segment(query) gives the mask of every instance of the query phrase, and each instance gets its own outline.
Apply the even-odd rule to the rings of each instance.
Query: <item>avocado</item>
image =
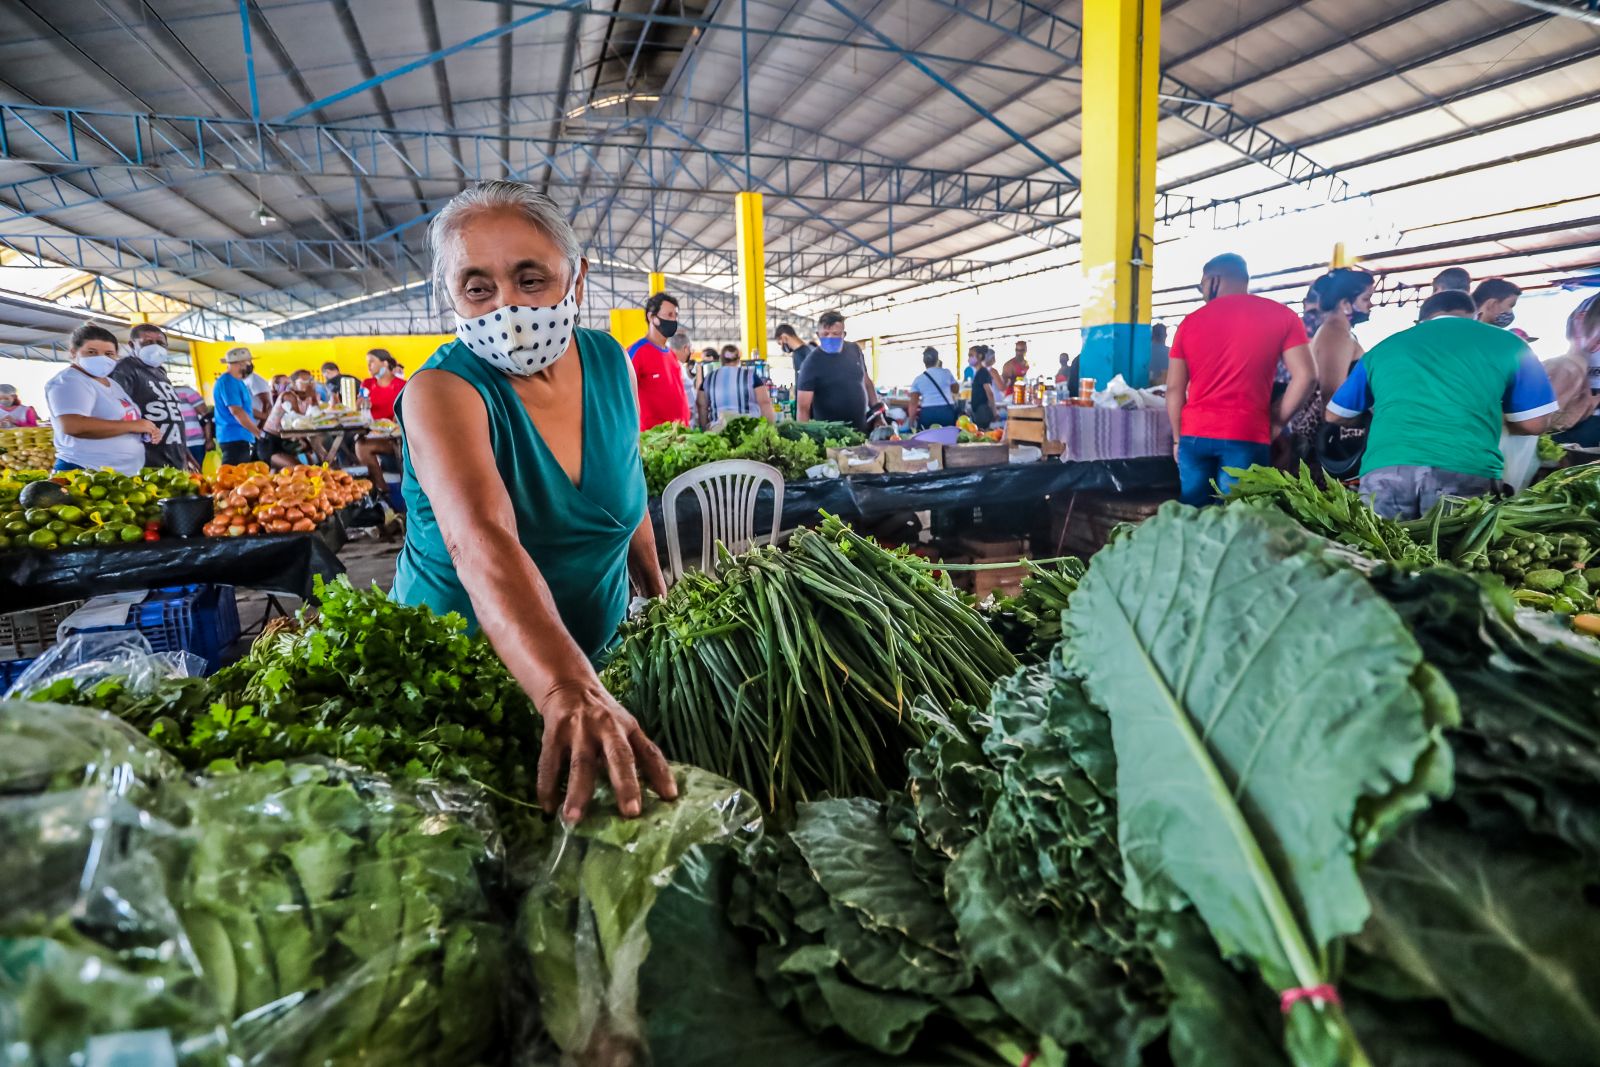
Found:
[[[63,487],[52,481],[44,480],[30,483],[23,487],[17,500],[23,509],[47,508],[71,503],[70,495]]]

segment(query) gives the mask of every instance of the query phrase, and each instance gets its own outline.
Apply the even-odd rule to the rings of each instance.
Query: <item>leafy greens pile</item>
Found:
[[[1024,560],[1028,574],[1022,579],[1019,593],[1015,596],[995,595],[992,602],[980,606],[1007,646],[1024,662],[1042,662],[1050,656],[1062,636],[1062,615],[1085,572],[1085,565],[1077,558],[1067,558],[1042,562]]]
[[[1371,913],[1356,865],[1391,833],[1399,820],[1449,789],[1449,756],[1441,730],[1455,719],[1456,702],[1397,615],[1354,570],[1334,564],[1300,528],[1283,517],[1235,507],[1192,513],[1171,503],[1133,534],[1098,555],[1075,595],[1063,650],[1091,697],[1108,712],[1117,753],[1118,833],[1127,870],[1126,896],[1143,912],[1196,911],[1228,958],[1250,963],[1274,992],[1288,995],[1286,1044],[1296,1062],[1363,1062],[1364,1054],[1336,1000],[1320,992],[1338,981],[1330,951],[1337,940],[1359,932]]]
[[[484,639],[469,635],[460,616],[435,616],[429,609],[398,604],[378,589],[356,590],[343,578],[318,586],[322,606],[314,624],[303,610],[299,625],[260,640],[242,660],[207,679],[169,679],[153,687],[130,686],[123,678],[87,683],[64,677],[32,695],[32,699],[85,705],[112,711],[149,735],[190,769],[202,769],[220,760],[240,765],[305,756],[328,756],[371,770],[412,779],[435,778],[476,783],[511,799],[531,798],[541,725],[531,702]]]
[[[1461,723],[1448,734],[1455,757],[1455,789],[1376,852],[1361,874],[1373,907],[1373,919],[1352,946],[1349,983],[1365,997],[1371,1033],[1361,1033],[1375,1054],[1425,1008],[1439,1021],[1429,1039],[1472,1050],[1460,1063],[1526,1063],[1564,1067],[1592,1061],[1600,1036],[1600,962],[1591,948],[1600,938],[1600,657],[1591,641],[1574,637],[1542,615],[1514,611],[1504,590],[1486,591],[1460,572],[1438,569],[1413,576],[1389,575],[1375,580],[1461,699]]]
[[[1191,917],[1138,912],[1124,897],[1124,866],[1116,841],[1116,763],[1107,715],[1087,700],[1079,682],[1056,666],[1037,664],[998,685],[986,712],[924,713],[937,733],[910,757],[909,790],[885,803],[840,799],[803,805],[789,838],[768,838],[746,858],[747,872],[733,884],[732,919],[758,936],[756,971],[777,1005],[792,1006],[814,1033],[841,1032],[885,1054],[987,1053],[1009,1063],[1135,1065],[1168,1053],[1177,1064],[1277,1063],[1262,997],[1221,961],[1205,932]],[[1221,1028],[1249,1055],[1207,1060]],[[1167,1032],[1170,1052],[1155,1051]]]
[[[7,887],[0,891],[0,1029],[18,1062],[62,1063],[115,1055],[143,1062],[471,1062],[499,1044],[500,997],[508,981],[506,955],[482,877],[498,846],[469,803],[443,790],[415,794],[376,778],[322,764],[267,765],[188,781],[150,745],[102,714],[63,706],[14,702],[0,706],[0,743],[8,789],[0,809],[4,837],[20,846],[8,853]]]
[[[729,458],[731,444],[725,436],[690,429],[675,423],[666,423],[641,432],[640,447],[648,491],[651,496],[659,496],[669,483],[680,474],[699,466]]]
[[[1600,569],[1589,567],[1600,554],[1600,463],[1563,470],[1508,499],[1442,499],[1422,518],[1401,523],[1376,515],[1357,494],[1332,479],[1319,486],[1303,465],[1298,478],[1270,468],[1254,467],[1242,473],[1230,499],[1282,511],[1314,532],[1344,544],[1376,560],[1414,571],[1448,563],[1464,570],[1494,573],[1513,589],[1521,604],[1566,615],[1592,611],[1597,604],[1594,586],[1600,586]]]
[[[1316,533],[1357,550],[1374,559],[1412,569],[1438,564],[1438,553],[1414,540],[1402,524],[1378,515],[1356,493],[1331,477],[1320,486],[1303,463],[1297,477],[1271,467],[1257,466],[1242,471],[1228,499],[1266,508],[1276,508]]]
[[[750,790],[767,811],[783,819],[799,801],[827,796],[882,796],[900,783],[905,750],[925,739],[925,731],[908,713],[914,696],[946,703],[983,701],[992,682],[1017,666],[1014,658],[946,580],[935,578],[929,566],[904,552],[885,549],[829,516],[818,530],[799,529],[785,548],[766,546],[736,557],[724,552],[716,576],[692,571],[622,629],[622,643],[602,678],[668,756],[730,778]]]
[[[809,468],[825,461],[828,448],[852,446],[863,442],[866,437],[844,423],[783,421],[775,425],[760,417],[742,416],[728,419],[719,432],[698,431],[670,422],[642,432],[640,442],[648,492],[657,497],[675,477],[699,466],[725,459],[750,459],[779,468],[786,480],[803,480]]]

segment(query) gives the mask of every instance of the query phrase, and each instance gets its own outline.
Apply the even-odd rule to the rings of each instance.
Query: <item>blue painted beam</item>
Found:
[[[1158,85],[1163,116],[1176,118],[1296,184],[1311,189],[1321,186],[1325,199],[1336,202],[1355,195],[1344,179],[1228,107],[1217,102],[1164,71]],[[954,13],[987,26],[1059,60],[1082,61],[1082,27],[1028,0],[989,0],[983,7],[964,0],[931,0]]]
[[[442,195],[503,164],[515,174],[551,167],[553,185],[571,187],[613,179],[625,190],[659,193],[660,181],[624,180],[621,155],[653,154],[650,174],[673,174],[671,191],[713,195],[735,192],[743,182],[743,161],[690,138],[646,147],[567,137],[550,149],[544,138],[327,124],[254,124],[246,119],[158,115],[0,103],[0,157],[31,163],[66,161],[94,169],[97,183],[135,190],[167,176],[206,173],[414,179],[441,184]],[[1068,217],[1079,193],[1074,183],[972,171],[945,170],[870,159],[824,158],[783,153],[752,153],[752,163],[770,174],[768,190],[790,201],[817,200],[1022,214],[1032,218]],[[53,186],[50,174],[0,184],[0,198],[14,204]],[[392,236],[418,224],[415,218],[378,236]],[[138,158],[122,145],[128,142],[150,146]],[[113,178],[123,170],[146,172],[137,179]],[[671,130],[677,127],[652,118],[650,122]]]
[[[261,116],[252,45],[249,12],[249,0],[237,0],[242,27],[242,36],[252,120],[259,123]]]
[[[1014,75],[1015,68],[966,56],[906,49],[902,46],[843,40],[831,25],[825,25],[832,34],[808,33],[751,26],[748,31],[751,36],[821,45],[834,49],[887,53],[947,64],[963,68],[985,70]],[[715,31],[729,31],[732,27],[711,20],[683,15],[622,10],[614,6],[596,7],[591,1],[577,8],[575,13],[618,21],[647,22],[696,30],[706,34]],[[566,6],[544,0],[481,0],[488,3],[510,2],[512,6],[547,11],[569,10]],[[1050,77],[1051,81],[1077,83],[1077,77]]]
[[[572,11],[584,5],[585,0],[566,0],[548,9],[538,11],[496,27],[459,43],[434,52],[302,106],[282,117],[279,122],[291,122],[331,104],[365,91],[392,79],[429,66],[456,54],[513,32],[559,11]]]
[[[855,13],[841,0],[825,0],[829,5],[849,19],[860,29],[893,50],[914,67],[960,100],[982,117],[1036,157],[1065,180],[1076,185],[1078,180],[1057,161],[1004,121],[909,50],[897,45],[893,40],[874,27],[866,18]]]

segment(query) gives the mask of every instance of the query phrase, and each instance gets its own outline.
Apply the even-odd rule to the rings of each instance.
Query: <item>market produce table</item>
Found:
[[[920,473],[903,473],[795,481],[785,484],[782,529],[815,525],[824,510],[848,522],[878,519],[898,513],[1035,503],[1053,494],[1085,492],[1118,493],[1178,493],[1177,466],[1169,456],[1117,460],[1010,464]],[[691,508],[679,521],[687,545],[698,545],[699,519]],[[660,502],[658,497],[649,502],[659,544],[665,544]],[[770,499],[761,499],[757,506],[756,529],[771,522]]]
[[[54,551],[27,550],[0,554],[0,594],[10,611],[24,610],[114,591],[203,583],[232,585],[311,599],[315,576],[332,579],[346,570],[336,556],[346,539],[344,524],[337,515],[312,532],[230,538],[176,539],[100,548],[71,548]]]
[[[351,438],[358,440],[369,434],[370,428],[367,424],[352,423],[307,430],[281,430],[278,435],[288,441],[302,442],[319,462],[337,465],[337,457]],[[394,435],[376,435],[380,438],[386,439]]]

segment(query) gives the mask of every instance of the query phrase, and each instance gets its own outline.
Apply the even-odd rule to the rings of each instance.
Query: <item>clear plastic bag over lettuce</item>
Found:
[[[743,845],[761,833],[760,807],[740,786],[698,768],[674,765],[680,797],[669,804],[647,794],[642,814],[637,819],[622,819],[608,796],[599,797],[582,823],[554,834],[521,907],[518,938],[529,955],[546,1030],[568,1059],[586,1065],[646,1063],[644,1025],[639,1012],[638,973],[652,947],[646,925],[658,893],[671,881],[679,864],[696,846],[720,844]]]
[[[4,695],[10,699],[38,694],[53,684],[68,682],[76,689],[84,689],[107,678],[117,678],[130,689],[144,691],[167,679],[203,676],[206,666],[205,659],[185,651],[154,652],[147,638],[135,631],[120,630],[107,632],[75,633],[46,651],[23,672]]]
[[[95,712],[37,703],[0,703],[0,749],[32,752],[0,763],[14,789],[0,799],[0,841],[9,863],[0,898],[0,1033],[5,1034],[7,1063],[51,1065],[94,1061],[111,1046],[146,1063],[283,1065],[349,1061],[452,1065],[474,1062],[502,1042],[500,999],[508,987],[506,926],[497,919],[482,879],[500,868],[499,848],[485,809],[471,793],[396,788],[383,778],[324,763],[268,763],[243,771],[183,780],[154,748]]]
[[[5,702],[0,705],[0,850],[7,873],[0,881],[0,1033],[5,1039],[5,1063],[55,1065],[111,1047],[127,1051],[117,1035],[130,1031],[165,1030],[172,1037],[139,1046],[145,1063],[177,1056],[172,1040],[186,1043],[185,1064],[223,1063],[228,1042],[224,1015],[201,971],[172,901],[170,888],[184,865],[187,807],[176,765],[144,739],[105,713],[49,704]]]

